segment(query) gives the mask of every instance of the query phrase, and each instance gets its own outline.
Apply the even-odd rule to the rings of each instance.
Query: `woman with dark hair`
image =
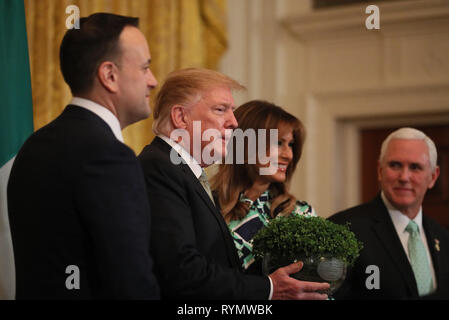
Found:
[[[291,214],[306,215],[316,215],[311,206],[303,201],[298,201],[288,190],[288,186],[301,156],[305,135],[305,130],[301,121],[281,108],[271,103],[258,100],[253,100],[242,105],[234,112],[241,131],[265,129],[267,133],[272,129],[276,129],[278,133],[278,141],[272,141],[267,137],[267,150],[258,150],[260,143],[259,139],[264,136],[255,133],[256,141],[244,140],[244,164],[236,164],[236,143],[229,144],[234,148],[232,164],[221,164],[216,175],[211,179],[211,185],[233,237],[243,268],[251,273],[261,273],[260,265],[253,265],[254,259],[251,241],[255,234],[271,220],[277,216],[287,216]],[[265,152],[270,160],[265,164],[259,159],[251,161],[254,152],[249,151],[251,143],[256,146],[257,154]],[[267,174],[262,169],[275,168]]]

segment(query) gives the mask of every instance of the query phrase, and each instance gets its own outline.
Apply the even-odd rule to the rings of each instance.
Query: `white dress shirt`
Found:
[[[186,163],[190,168],[196,177],[198,178],[201,176],[202,170],[201,166],[198,163],[186,150],[181,144],[179,144],[173,140],[163,135],[158,135],[158,137],[165,141],[168,144],[176,151],[178,152],[181,157]]]
[[[176,151],[178,152],[181,157],[187,164],[190,168],[196,177],[199,178],[202,172],[202,168],[201,167],[198,163],[186,150],[186,149],[179,144],[173,140],[163,135],[158,135],[158,137],[165,141],[168,144]],[[272,281],[270,277],[268,277],[270,282],[270,293],[268,299],[269,300],[273,299],[272,298],[273,292],[273,285]]]
[[[406,226],[407,226],[411,219],[407,216],[398,210],[390,203],[382,191],[381,193],[381,197],[388,211],[393,222],[395,228],[405,252],[410,262],[408,250],[408,246],[409,232],[405,231]],[[424,229],[422,226],[422,206],[413,221],[418,225],[421,238],[427,253],[427,256],[431,272],[432,272],[433,288],[436,289],[436,279],[435,272],[428,245],[427,240]]]
[[[70,104],[78,106],[86,109],[94,113],[99,116],[102,120],[106,122],[111,129],[115,137],[124,144],[124,141],[119,121],[113,113],[105,107],[90,100],[82,98],[77,97],[73,97]]]

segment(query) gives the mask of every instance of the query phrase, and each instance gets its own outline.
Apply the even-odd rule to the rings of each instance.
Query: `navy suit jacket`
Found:
[[[160,284],[162,298],[179,299],[268,299],[270,288],[268,277],[243,274],[236,250],[228,228],[218,209],[217,209],[188,165],[183,163],[177,165],[172,163],[170,159],[171,146],[157,136],[150,145],[146,146],[139,156],[144,171],[152,212],[152,250],[155,262],[155,272]]]
[[[17,155],[12,168],[8,186],[9,217],[16,267],[16,299],[155,299],[159,297],[159,289],[152,270],[152,259],[150,253],[150,211],[141,167],[133,151],[124,144],[117,140],[109,126],[94,113],[78,106],[69,105],[58,118],[34,133],[25,143]],[[69,289],[76,283],[77,271],[68,266],[75,266],[79,272],[79,289]]]
[[[350,222],[350,228],[364,245],[360,255],[354,266],[350,268],[345,282],[335,295],[335,299],[419,299],[417,287],[414,274],[389,214],[379,194],[376,198],[369,202],[346,210],[332,216],[328,219],[341,225]],[[449,299],[449,231],[427,216],[423,215],[423,227],[425,231],[430,252],[436,274],[437,286],[437,291],[423,299]],[[367,269],[371,264],[379,267],[380,283],[380,289],[369,289],[366,285],[367,278],[375,273]],[[372,283],[372,279],[368,279],[368,283]]]

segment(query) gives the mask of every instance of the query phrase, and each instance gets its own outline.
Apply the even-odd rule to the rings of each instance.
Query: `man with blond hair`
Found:
[[[433,141],[422,132],[412,128],[402,128],[390,134],[382,144],[378,165],[378,176],[381,192],[374,200],[336,214],[329,219],[340,224],[350,222],[350,228],[363,243],[364,247],[359,258],[349,273],[344,285],[336,294],[336,298],[357,299],[388,299],[449,298],[449,232],[423,213],[422,203],[427,190],[434,186],[440,172],[437,162],[437,151]]]
[[[247,275],[243,273],[230,232],[212,196],[203,168],[211,165],[214,159],[222,159],[226,153],[226,147],[233,129],[238,125],[233,113],[235,105],[231,90],[243,88],[239,83],[220,73],[210,70],[190,68],[173,72],[168,76],[157,97],[154,115],[154,131],[158,135],[151,144],[145,147],[139,157],[143,166],[152,212],[152,249],[155,260],[155,272],[160,284],[162,298],[180,299],[324,299],[328,296],[315,291],[329,289],[328,283],[314,283],[295,280],[288,275],[299,271],[302,264],[296,263],[279,269],[269,276],[255,275]]]

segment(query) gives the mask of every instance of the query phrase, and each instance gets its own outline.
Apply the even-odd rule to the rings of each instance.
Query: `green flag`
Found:
[[[33,118],[30,74],[24,4],[23,0],[0,0],[0,299],[13,299],[15,292],[15,279],[13,253],[7,212],[6,191],[7,182],[14,157],[24,142],[33,130]]]

